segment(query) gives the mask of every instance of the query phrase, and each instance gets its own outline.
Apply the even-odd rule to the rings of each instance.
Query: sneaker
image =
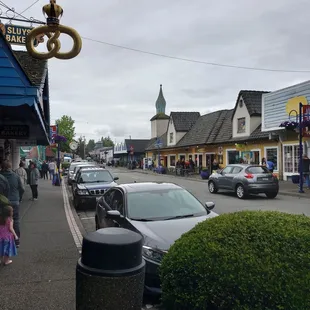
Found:
[[[38,198],[34,198],[35,201],[39,199]]]

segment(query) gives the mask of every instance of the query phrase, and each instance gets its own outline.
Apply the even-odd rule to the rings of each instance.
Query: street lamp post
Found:
[[[299,168],[300,172],[299,183],[299,193],[304,193],[303,186],[303,128],[302,124],[303,118],[303,105],[300,101],[299,106]]]
[[[84,161],[86,158],[85,154],[86,150],[86,140],[84,135],[83,137],[84,140],[83,145],[83,157]]]

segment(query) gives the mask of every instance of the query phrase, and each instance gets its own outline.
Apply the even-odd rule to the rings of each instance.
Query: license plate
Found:
[[[262,178],[263,181],[268,181],[270,179],[268,178]]]

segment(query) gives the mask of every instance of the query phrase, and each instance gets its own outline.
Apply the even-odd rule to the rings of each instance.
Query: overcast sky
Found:
[[[310,70],[310,21],[309,16],[310,0],[225,0],[221,1],[211,0],[159,0],[155,1],[141,0],[93,0],[89,1],[75,0],[57,0],[64,10],[62,24],[73,27],[84,37],[151,52],[201,61],[241,66],[294,70]],[[84,135],[89,139],[97,139],[101,136],[109,135],[118,142],[130,136],[134,138],[150,138],[150,119],[155,113],[155,103],[159,90],[159,85],[163,83],[163,89],[167,104],[166,113],[173,111],[198,111],[202,114],[219,109],[233,108],[240,89],[257,90],[275,90],[310,79],[310,73],[281,73],[224,68],[148,55],[93,42],[83,39],[83,48],[81,54],[73,60],[49,60],[50,80],[51,117],[55,120],[65,113],[76,120],[76,135]],[[40,0],[37,4],[25,12],[24,16],[42,19],[41,8],[49,0]],[[8,0],[3,2],[21,12],[35,1],[34,0]],[[64,48],[69,48],[70,40],[62,39]]]

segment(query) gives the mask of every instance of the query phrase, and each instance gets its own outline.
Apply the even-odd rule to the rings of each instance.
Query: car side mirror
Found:
[[[119,177],[114,177],[113,181],[114,179],[114,181],[119,180]]]
[[[110,219],[117,219],[121,218],[121,215],[119,211],[115,210],[108,210],[106,214],[106,217]]]
[[[206,202],[205,205],[206,210],[209,211],[213,210],[215,206],[215,203],[213,202]]]

